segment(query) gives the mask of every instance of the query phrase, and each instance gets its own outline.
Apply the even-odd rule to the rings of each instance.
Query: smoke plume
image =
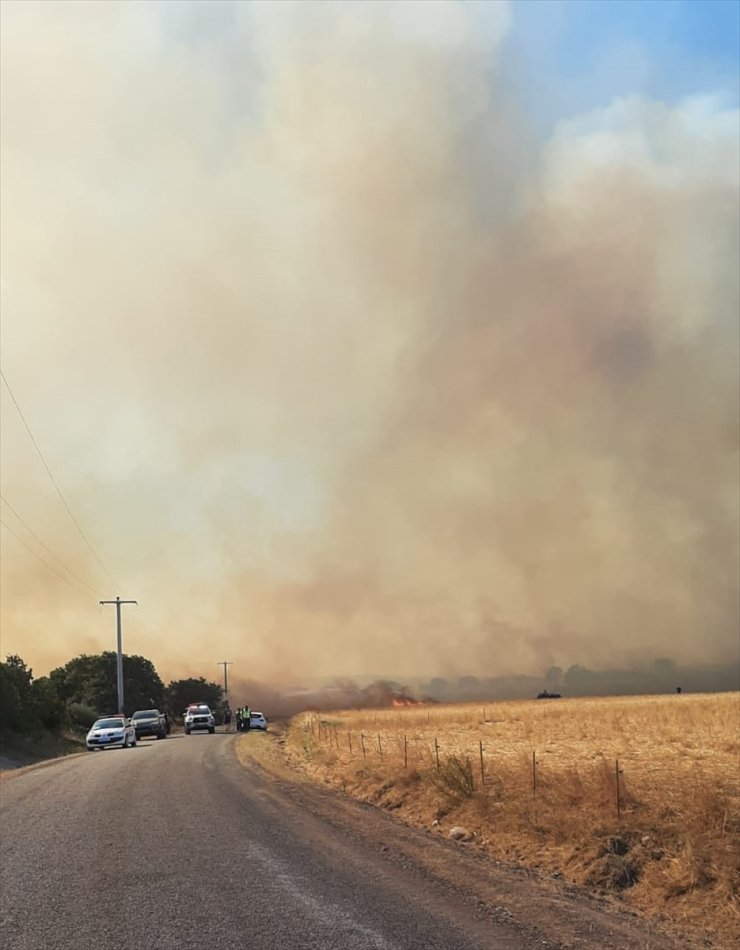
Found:
[[[61,558],[104,596],[136,596],[149,633],[130,625],[128,650],[153,657],[164,677],[192,673],[217,679],[216,660],[233,659],[235,675],[282,684],[320,676],[540,672],[551,664],[622,665],[666,655],[681,663],[731,660],[738,652],[738,112],[705,95],[670,104],[632,96],[561,122],[546,136],[529,127],[501,53],[514,26],[504,3],[370,3],[72,4],[4,3],[2,107],[3,366],[58,480],[107,569],[128,588],[114,591],[65,517],[8,399],[4,399],[3,493]],[[113,614],[90,609],[4,532],[3,646],[44,669],[113,636]]]

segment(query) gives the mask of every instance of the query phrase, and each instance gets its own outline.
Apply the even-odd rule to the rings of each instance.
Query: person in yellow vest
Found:
[[[244,732],[249,731],[250,727],[251,713],[249,706],[244,706],[241,712],[242,718],[242,728]]]

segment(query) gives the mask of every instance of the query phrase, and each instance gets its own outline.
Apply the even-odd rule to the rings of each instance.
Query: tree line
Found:
[[[72,659],[66,664],[51,671],[48,676],[34,678],[32,671],[21,657],[13,654],[0,663],[0,732],[34,733],[44,729],[54,731],[66,728],[88,728],[97,717],[117,712],[117,685],[116,654],[113,650],[94,655],[83,654]],[[157,708],[168,713],[172,719],[179,719],[188,703],[203,702],[216,709],[223,699],[222,687],[201,677],[172,680],[165,686],[152,662],[143,656],[123,655],[125,713],[129,716],[138,709]]]

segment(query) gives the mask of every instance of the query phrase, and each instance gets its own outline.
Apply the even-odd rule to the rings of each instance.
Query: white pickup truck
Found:
[[[212,735],[215,731],[215,718],[209,706],[205,704],[194,704],[187,707],[184,718],[184,726],[186,734],[190,735],[193,730],[203,730],[207,729]]]

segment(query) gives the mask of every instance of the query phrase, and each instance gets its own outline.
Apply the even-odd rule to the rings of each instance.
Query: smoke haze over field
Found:
[[[114,613],[96,602],[119,594],[141,602],[126,613],[126,650],[152,657],[164,679],[190,673],[218,680],[217,660],[232,659],[241,677],[285,684],[319,676],[542,673],[550,664],[627,665],[669,655],[678,663],[729,662],[738,654],[738,254],[738,111],[718,96],[699,95],[668,103],[633,94],[556,122],[546,136],[529,126],[507,44],[516,31],[516,9],[504,3],[368,3],[3,4],[2,76],[2,368],[63,492],[112,578],[106,578],[64,510],[3,386],[3,496],[86,587],[74,592],[3,528],[3,653],[18,652],[41,673],[77,654],[111,647]],[[3,504],[2,519],[65,575]]]

